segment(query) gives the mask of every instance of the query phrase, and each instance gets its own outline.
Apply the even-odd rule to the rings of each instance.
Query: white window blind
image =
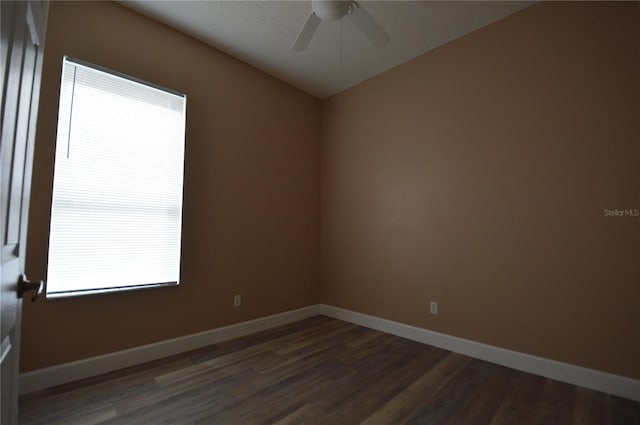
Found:
[[[179,283],[183,182],[186,97],[112,72],[65,57],[63,65],[56,146],[47,276],[47,297],[76,295]]]

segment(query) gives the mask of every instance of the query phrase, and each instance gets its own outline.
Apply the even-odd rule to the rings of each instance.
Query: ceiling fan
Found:
[[[291,47],[294,51],[304,51],[322,20],[329,21],[341,19],[347,15],[360,31],[377,47],[382,47],[390,40],[389,36],[381,26],[375,22],[371,16],[355,1],[312,0],[312,10],[296,39]]]

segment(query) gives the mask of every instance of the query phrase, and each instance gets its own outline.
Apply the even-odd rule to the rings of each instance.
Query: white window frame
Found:
[[[126,291],[168,286],[174,286],[180,283],[183,196],[184,190],[184,159],[186,124],[186,95],[121,73],[77,59],[65,56],[63,60],[63,74],[61,80],[61,86],[55,158],[54,177],[50,231],[46,294],[46,298],[56,298],[112,292]],[[65,173],[59,170],[63,165],[58,165],[69,157],[69,147],[72,142],[72,130],[79,135],[83,131],[72,127],[74,101],[73,92],[76,88],[75,71],[82,68],[86,75],[94,75],[98,78],[113,77],[115,91],[101,88],[95,90],[103,90],[109,98],[115,102],[121,97],[123,108],[126,102],[135,103],[140,100],[141,112],[145,107],[162,112],[170,111],[171,121],[173,125],[172,130],[176,131],[167,145],[172,149],[170,156],[164,151],[154,156],[167,160],[170,165],[166,167],[172,178],[164,181],[169,181],[166,197],[161,184],[153,187],[159,193],[158,204],[153,204],[154,199],[151,194],[147,200],[146,189],[137,193],[147,207],[132,208],[127,204],[109,204],[116,206],[91,209],[80,218],[68,218],[69,210],[74,214],[76,205],[80,205],[79,209],[86,208],[85,199],[94,200],[104,195],[106,199],[123,199],[122,189],[117,193],[118,186],[114,185],[110,192],[110,187],[104,188],[109,185],[102,185],[100,190],[93,193],[87,191],[83,184],[70,184],[68,176],[66,183],[60,183],[57,178],[59,171],[61,175]],[[117,263],[117,248],[118,242],[108,242],[109,235],[105,232],[106,236],[97,235],[90,255],[89,248],[74,244],[73,241],[85,240],[77,237],[67,236],[75,234],[86,235],[87,223],[91,224],[91,220],[83,217],[90,216],[92,211],[96,211],[95,215],[104,214],[113,226],[118,227],[118,222],[114,216],[133,217],[134,213],[128,216],[120,211],[129,210],[143,211],[138,216],[138,220],[148,206],[147,214],[154,214],[154,217],[160,217],[158,227],[144,230],[140,233],[153,235],[146,243],[155,244],[159,253],[151,263],[161,266],[140,271],[144,267],[145,261],[143,252],[151,252],[134,247],[131,252],[138,253],[129,258],[125,258],[120,264],[103,264],[111,260],[95,260],[104,245],[113,249],[106,254],[115,256],[106,258],[115,258]],[[63,93],[65,86],[65,70],[67,66],[74,66],[72,95]],[[117,276],[119,272],[114,270],[121,268],[121,275],[125,273],[126,263],[135,264],[128,270],[135,270],[129,277],[105,283],[109,276]],[[85,154],[91,151],[91,143],[95,134],[100,132],[84,132],[85,136],[77,136],[79,141],[83,137],[84,147]],[[125,148],[119,151],[118,155],[130,154],[135,150],[141,150],[140,145],[130,142],[119,144]],[[106,179],[119,173],[124,173],[128,170],[138,170],[138,168],[130,164],[128,168],[120,168],[121,162],[114,162],[112,169],[114,173],[104,177]],[[149,174],[144,177],[148,183],[156,173],[162,173],[162,167],[157,167],[157,162],[147,167]],[[142,276],[147,274],[146,270],[155,270],[148,274],[155,277],[162,276],[172,276],[159,282],[155,281],[146,281]],[[146,96],[153,99],[166,97],[171,106],[163,106],[159,103],[153,104],[156,100],[145,103]],[[159,241],[170,241],[167,246],[161,242],[148,242],[154,239],[156,230],[160,236]],[[157,145],[153,148],[147,140],[147,152],[154,152],[160,150]],[[125,247],[120,255],[124,256],[126,251],[132,246],[131,242],[120,245]],[[177,223],[177,229],[165,224],[170,221],[167,217],[173,217],[173,222]],[[72,208],[60,206],[64,196],[64,202],[73,204]],[[135,171],[132,175],[136,173],[144,176],[145,167],[141,166],[139,171]],[[75,228],[75,219],[78,223],[78,228],[84,225],[84,234]],[[86,168],[86,163],[92,159],[86,155],[83,160]],[[108,241],[102,244],[95,245],[95,241]],[[63,102],[71,102],[66,104],[68,111],[64,110]],[[163,124],[154,117],[154,122],[158,125]],[[95,142],[97,146],[105,146],[103,142]],[[164,208],[166,217],[156,211],[163,211]],[[122,91],[122,87],[129,88],[129,92]],[[173,205],[169,214],[167,205]],[[142,93],[136,98],[133,92]],[[102,213],[101,211],[110,211],[111,207],[115,211]],[[123,229],[124,239],[126,242],[126,233]],[[59,177],[59,181],[64,181],[64,177]],[[67,170],[74,167],[66,165]],[[67,218],[58,218],[63,216],[67,213]],[[84,258],[89,258],[86,262],[82,262]],[[63,150],[66,150],[66,158],[64,156]],[[133,184],[121,187],[132,187]],[[176,221],[176,215],[175,208],[178,208]],[[99,267],[93,267],[94,264],[99,264]],[[136,228],[144,229],[144,225]],[[67,79],[66,89],[69,90]],[[138,117],[141,121],[142,112]],[[87,198],[81,198],[88,193]],[[77,193],[74,186],[78,186]],[[93,89],[98,86],[89,86]],[[169,261],[158,262],[164,259]],[[158,136],[156,140],[163,139]],[[101,154],[96,154],[97,159]],[[131,199],[136,199],[134,194]],[[165,199],[169,199],[165,205]],[[123,219],[120,223],[126,223]],[[127,136],[123,136],[123,141]],[[167,233],[167,237],[163,232]]]

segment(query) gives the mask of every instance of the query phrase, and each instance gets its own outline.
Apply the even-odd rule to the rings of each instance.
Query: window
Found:
[[[186,96],[74,59],[65,57],[63,63],[56,146],[47,276],[47,297],[57,297],[179,284],[183,184]]]

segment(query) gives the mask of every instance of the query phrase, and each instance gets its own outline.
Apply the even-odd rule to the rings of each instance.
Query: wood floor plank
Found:
[[[165,360],[151,362],[143,366],[138,366],[79,381],[26,395],[21,397],[20,402],[22,416],[27,420],[30,415],[34,413],[38,416],[43,416],[39,412],[43,399],[47,399],[47,414],[53,417],[60,411],[63,416],[70,404],[83,406],[87,408],[98,408],[105,405],[105,400],[114,401],[128,397],[134,393],[147,391],[155,385],[152,376],[153,372],[171,370],[189,361],[177,355],[173,362]]]
[[[511,389],[496,413],[490,424],[493,425],[503,425],[520,424],[524,425],[532,423],[532,414],[535,413],[539,403],[546,379],[541,377],[522,372],[511,374],[512,380],[510,384]]]
[[[575,399],[576,387],[572,385],[548,379],[547,379],[544,386],[541,399],[537,410],[532,416],[532,422],[539,425],[549,425],[561,423],[570,423],[572,419],[573,401]]]
[[[372,340],[380,337],[384,335],[382,332],[370,329],[364,328],[360,328],[353,332],[351,338],[344,344],[351,348],[357,348],[364,344],[368,343]]]
[[[472,397],[475,392],[479,390],[485,385],[491,374],[492,370],[491,364],[480,360],[472,360],[429,400],[425,400],[421,406],[403,423],[415,425],[420,424],[445,424],[453,419],[462,408],[466,400]]]
[[[439,392],[447,383],[472,360],[468,357],[454,353],[450,353],[433,367],[421,376],[402,392],[381,407],[362,423],[365,425],[380,425],[401,423],[409,416],[413,413],[416,408]]]
[[[24,396],[20,398],[19,423],[23,425],[77,424],[122,425],[170,424],[175,425],[249,425],[270,424],[375,425],[415,424],[456,425],[548,424],[569,425],[640,425],[640,403],[573,386],[489,363],[327,317],[318,316],[175,356]]]
[[[387,346],[401,338],[389,335],[383,333],[361,345],[357,349],[349,350],[345,349],[343,353],[340,357],[340,361],[350,364],[359,364],[365,358],[369,357],[387,349]]]
[[[325,369],[328,363],[333,369],[339,369],[339,365],[331,360],[331,356],[335,354],[340,348],[334,347],[299,358],[298,362],[285,365],[267,374],[260,374],[257,378],[250,381],[238,383],[229,389],[230,393],[239,398],[247,397],[255,393],[259,392],[296,377],[302,377],[309,372],[312,373]],[[330,373],[331,369],[325,372]]]
[[[152,389],[134,394],[122,400],[118,400],[113,403],[119,415],[124,415],[144,407],[163,403],[167,400],[185,393],[191,390],[202,387],[213,386],[221,387],[230,382],[234,382],[229,370],[221,370],[214,373],[200,375],[191,379],[177,382],[167,385],[157,385]],[[250,370],[246,370],[247,380],[252,378]]]
[[[219,408],[233,401],[233,397],[226,393],[216,385],[210,386],[205,385],[191,388],[164,399],[160,403],[146,404],[140,405],[139,408],[131,410],[125,414],[120,414],[115,418],[103,422],[103,424],[116,425],[128,425],[171,424],[181,422],[193,422],[195,416],[203,412],[209,412]]]
[[[219,372],[224,374],[223,368],[232,366],[238,363],[249,361],[250,362],[262,356],[265,351],[261,348],[257,348],[251,347],[247,349],[213,358],[199,363],[189,365],[165,374],[155,377],[155,381],[162,385],[168,385],[179,382],[192,379],[200,375]]]
[[[504,399],[509,389],[509,380],[513,370],[495,365],[490,365],[491,370],[488,379],[483,383],[482,388],[474,392],[466,401],[458,411],[454,417],[449,421],[449,425],[459,425],[486,424],[490,423],[498,408]]]
[[[310,403],[306,403],[286,416],[272,423],[274,425],[290,425],[311,424],[326,423],[327,419],[326,414]]]
[[[415,376],[425,372],[438,360],[444,356],[442,350],[407,350],[406,354],[397,358],[397,362],[389,363],[384,367],[372,370],[367,378],[362,376],[354,375],[351,385],[352,391],[331,409],[324,409],[334,417],[342,420],[346,423],[360,423],[366,419],[382,405],[392,399],[405,389],[415,380]],[[362,387],[370,389],[362,392]]]
[[[82,413],[82,414],[74,416],[67,416],[60,420],[53,423],[53,425],[94,425],[103,423],[108,420],[117,417],[117,413],[113,407],[109,406],[104,408],[98,409],[94,411]]]
[[[585,388],[577,387],[573,405],[572,425],[612,425],[610,400],[608,395],[591,391]]]
[[[340,337],[348,333],[358,326],[350,324],[349,323],[327,332],[321,332],[313,338],[304,338],[286,345],[281,345],[272,349],[278,354],[285,354],[302,349],[311,345],[315,345],[324,342],[340,343]]]
[[[611,396],[611,403],[612,421],[613,425],[640,424],[640,403],[634,402],[633,401]]]

